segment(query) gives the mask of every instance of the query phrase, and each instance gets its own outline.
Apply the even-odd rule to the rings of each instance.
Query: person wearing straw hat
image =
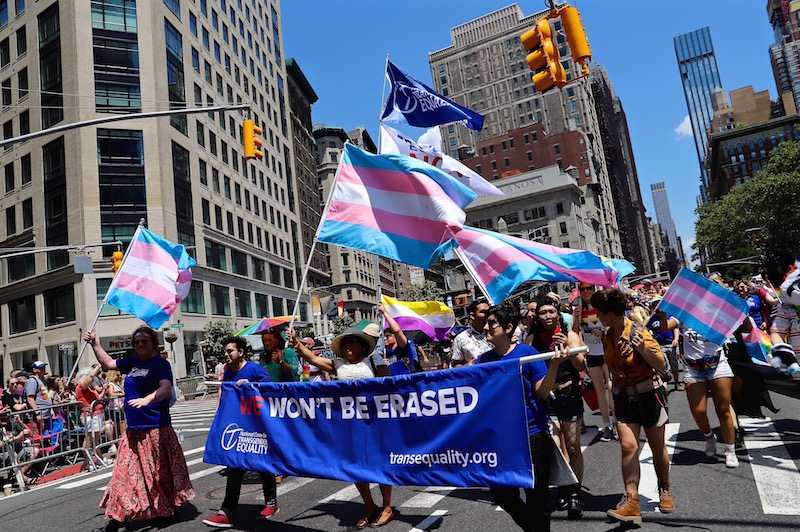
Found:
[[[390,371],[383,360],[371,355],[376,345],[376,337],[365,332],[365,328],[351,327],[334,338],[331,344],[331,351],[337,356],[333,360],[318,356],[298,339],[293,328],[289,330],[288,337],[291,344],[303,359],[325,371],[337,375],[340,380],[354,380],[368,378],[391,376]],[[379,508],[373,500],[368,482],[356,482],[355,484],[365,504],[365,512],[356,525],[359,530],[368,526],[377,527],[385,525],[395,518],[391,503],[392,486],[380,484],[380,489],[384,504]]]

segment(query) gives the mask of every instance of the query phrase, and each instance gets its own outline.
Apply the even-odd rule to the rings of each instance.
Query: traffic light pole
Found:
[[[0,141],[0,147],[7,145],[61,132],[88,126],[128,120],[136,120],[136,119],[179,115],[194,114],[219,111],[225,111],[245,109],[250,109],[250,105],[244,104],[239,105],[221,106],[173,110],[131,114],[115,116],[93,119],[55,127],[40,131]]]

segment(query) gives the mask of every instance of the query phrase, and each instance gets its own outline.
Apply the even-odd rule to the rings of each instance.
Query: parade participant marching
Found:
[[[655,312],[647,321],[645,325],[659,345],[667,360],[674,381],[675,391],[684,391],[684,386],[679,380],[678,353],[678,347],[680,340],[680,328],[669,329],[669,328],[662,329],[661,324],[666,320],[667,324],[672,318],[672,316],[665,316],[663,312]],[[651,312],[655,310],[661,298],[654,298],[651,302]]]
[[[391,376],[390,372],[384,361],[371,354],[375,348],[376,341],[374,337],[355,327],[351,327],[333,339],[330,350],[338,357],[331,360],[314,354],[310,349],[297,339],[294,329],[290,329],[288,337],[291,344],[303,359],[323,370],[337,375],[340,380],[352,380],[382,376]],[[356,482],[355,484],[365,504],[365,510],[361,519],[357,522],[356,527],[361,530],[367,526],[380,527],[392,521],[395,516],[391,504],[392,486],[381,484],[379,485],[383,501],[383,506],[379,509],[373,500],[368,482]]]
[[[583,416],[583,401],[580,391],[580,372],[585,369],[584,355],[570,357],[569,361],[558,365],[554,387],[546,401],[547,412],[553,419],[554,434],[560,439],[562,451],[568,459],[569,463],[579,482],[575,485],[559,488],[557,501],[559,510],[567,510],[569,519],[579,519],[583,514],[581,487],[584,469],[580,438],[580,427]],[[578,334],[568,328],[555,303],[548,295],[539,299],[536,305],[536,314],[532,325],[531,344],[538,352],[552,351],[558,346],[573,348],[584,345]]]
[[[674,504],[670,491],[669,472],[669,458],[665,442],[665,425],[668,420],[666,389],[655,371],[665,369],[666,365],[664,357],[658,345],[646,328],[636,325],[626,315],[626,295],[618,289],[614,288],[596,292],[590,299],[602,324],[607,328],[603,335],[604,358],[614,379],[613,399],[618,421],[617,426],[622,454],[622,473],[625,491],[623,496],[616,508],[607,511],[607,516],[624,522],[641,523],[638,488],[641,473],[639,460],[640,444],[640,432],[643,427],[652,451],[660,498],[659,506],[662,513],[674,512]]]
[[[470,319],[470,326],[461,332],[453,339],[451,347],[451,358],[453,367],[470,364],[481,354],[492,349],[492,347],[485,338],[483,331],[486,317],[486,313],[489,307],[485,300],[479,299],[474,299],[467,308]]]
[[[551,516],[548,480],[556,451],[548,432],[548,422],[544,401],[553,389],[559,367],[569,359],[569,352],[557,344],[556,353],[547,366],[543,360],[522,365],[522,372],[531,457],[534,469],[535,487],[525,489],[526,497],[524,503],[517,488],[490,487],[495,502],[507,512],[522,530],[529,531],[545,532],[550,530]],[[488,340],[493,346],[493,350],[483,354],[476,360],[477,364],[520,358],[538,353],[535,348],[524,344],[511,343],[512,336],[520,318],[519,312],[514,308],[506,306],[494,306],[489,309],[484,331]]]
[[[611,392],[611,382],[607,365],[604,361],[604,352],[601,338],[603,327],[590,300],[595,291],[594,285],[581,282],[578,289],[580,296],[579,303],[573,308],[573,332],[582,333],[582,339],[589,348],[589,352],[585,358],[585,363],[597,394],[598,404],[604,425],[601,436],[600,441],[607,442],[611,441],[615,436],[613,424],[614,417],[613,406],[608,399]]]
[[[402,329],[391,315],[386,310],[383,303],[379,303],[378,308],[388,325],[384,332],[385,354],[385,360],[392,375],[410,374],[417,372],[418,357],[416,344],[406,337]]]
[[[246,340],[240,337],[229,336],[223,340],[225,364],[222,382],[235,382],[236,386],[241,386],[247,382],[271,382],[270,377],[266,370],[258,364],[245,360]],[[219,511],[212,517],[202,520],[204,524],[214,527],[223,528],[231,528],[233,517],[237,509],[245,470],[228,467],[225,494],[224,499]],[[259,472],[265,502],[265,506],[258,516],[259,519],[269,519],[278,513],[276,477],[273,473]],[[218,397],[217,409],[222,395],[222,388]]]
[[[127,375],[124,386],[125,394],[124,405],[128,428],[118,446],[117,460],[110,480],[99,506],[106,508],[105,515],[109,520],[104,527],[95,528],[92,532],[116,532],[124,528],[126,521],[172,517],[180,505],[193,499],[194,495],[184,455],[177,437],[171,425],[169,402],[173,383],[169,363],[157,355],[158,334],[151,328],[143,324],[132,333],[131,342],[136,356],[116,360],[112,359],[96,339],[94,330],[86,332],[83,339],[91,345],[98,362],[106,370],[117,370]]]

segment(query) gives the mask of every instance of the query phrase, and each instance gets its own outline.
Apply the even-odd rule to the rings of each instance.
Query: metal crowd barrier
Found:
[[[9,472],[16,477],[20,491],[26,490],[21,470],[24,466],[45,463],[45,473],[49,465],[63,458],[66,464],[74,465],[82,453],[90,468],[95,469],[91,456],[91,450],[85,446],[85,430],[82,424],[83,403],[71,402],[41,408],[11,411],[12,422],[16,417],[31,433],[26,434],[23,441],[29,440],[29,444],[39,449],[41,454],[34,459],[19,463],[14,447],[13,441],[2,441],[2,451],[7,452],[10,465],[0,464],[0,474],[4,475]]]
[[[92,432],[99,433],[99,440],[94,440],[87,448],[94,461],[98,461],[112,446],[116,446],[122,438],[125,431],[126,425],[123,403],[124,403],[124,396],[119,397],[98,399],[92,402],[89,408],[83,410],[83,427],[85,434],[91,428],[96,428]],[[109,467],[108,463],[102,460],[101,465]],[[101,455],[98,450],[104,451]]]
[[[217,391],[215,387],[209,387],[203,375],[198,375],[184,378],[176,379],[175,384],[185,398],[201,396],[203,399]]]

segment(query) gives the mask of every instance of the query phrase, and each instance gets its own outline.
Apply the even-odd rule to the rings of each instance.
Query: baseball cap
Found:
[[[32,368],[34,368],[43,369],[47,364],[43,361],[36,361],[32,363]]]

